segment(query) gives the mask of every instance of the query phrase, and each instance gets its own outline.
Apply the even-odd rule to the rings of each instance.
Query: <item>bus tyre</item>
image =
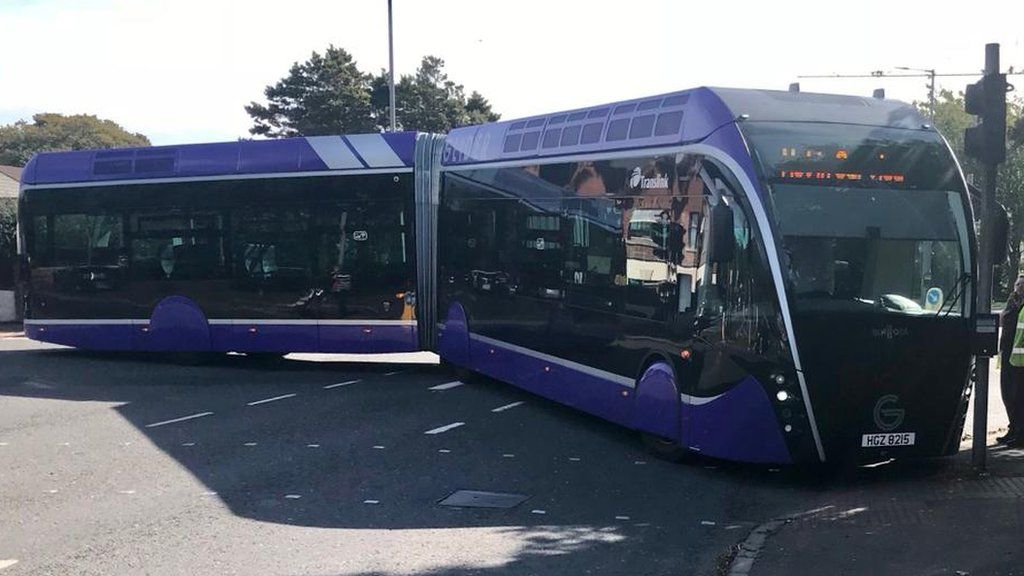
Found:
[[[660,459],[672,462],[682,462],[690,455],[689,451],[674,441],[655,435],[641,432],[641,438],[646,449],[656,457]]]

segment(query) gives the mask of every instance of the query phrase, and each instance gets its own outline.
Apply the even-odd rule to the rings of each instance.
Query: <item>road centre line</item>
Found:
[[[429,430],[423,433],[429,435],[434,435],[439,434],[464,425],[464,422],[455,422],[450,424]]]
[[[146,425],[146,428],[151,428],[165,425],[175,423],[186,421],[207,416],[214,414],[213,412],[203,412],[195,414],[178,418],[154,423]]]
[[[524,404],[524,401],[518,401],[495,408],[490,411],[496,413],[502,412],[516,407]]]
[[[354,380],[351,380],[324,386],[323,385],[323,389],[330,389],[338,387],[346,386],[360,382],[359,378]]]
[[[428,390],[439,391],[447,390],[461,386],[465,384],[464,382],[457,380],[433,386],[428,388]]]
[[[297,393],[290,393],[292,394],[287,394],[255,401],[247,403],[247,406],[253,406],[271,402],[285,399],[290,398],[297,396]]]

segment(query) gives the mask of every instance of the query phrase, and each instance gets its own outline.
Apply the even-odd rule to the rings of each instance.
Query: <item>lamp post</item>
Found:
[[[395,87],[394,64],[393,27],[392,0],[387,0],[388,14],[388,33],[389,55],[389,100],[390,122],[390,132],[396,132],[396,96]]]
[[[906,71],[923,72],[928,76],[929,80],[928,88],[929,90],[929,113],[930,119],[934,122],[936,103],[936,71],[934,68],[930,69],[925,69],[897,66],[896,69]]]

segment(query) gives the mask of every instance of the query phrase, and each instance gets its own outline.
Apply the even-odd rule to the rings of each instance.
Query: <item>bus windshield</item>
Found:
[[[760,168],[778,229],[782,264],[797,310],[872,308],[901,314],[963,313],[967,287],[967,219],[961,193],[963,186],[955,164],[941,139],[934,132],[831,124],[789,124],[752,122],[744,126]]]

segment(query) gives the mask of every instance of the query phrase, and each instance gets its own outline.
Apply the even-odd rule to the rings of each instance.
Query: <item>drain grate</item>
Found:
[[[527,500],[529,496],[518,494],[468,490],[458,490],[438,502],[443,506],[480,508],[490,508],[507,509],[512,508]]]

